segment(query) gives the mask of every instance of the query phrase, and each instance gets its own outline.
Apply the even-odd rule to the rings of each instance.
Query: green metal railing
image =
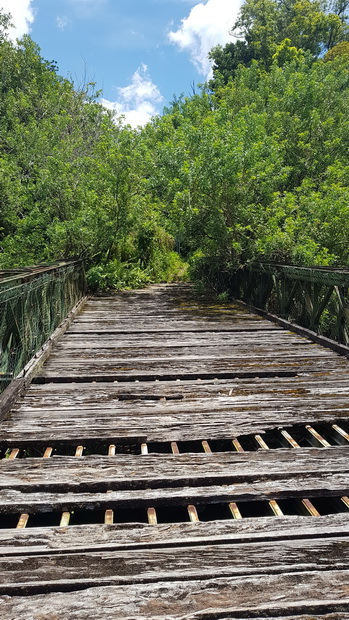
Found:
[[[17,376],[31,358],[40,348],[85,293],[85,276],[83,263],[79,261],[71,261],[48,266],[43,265],[36,267],[14,270],[6,270],[0,271],[0,392]]]
[[[229,287],[234,297],[265,311],[276,315],[298,325],[302,326],[343,344],[349,345],[349,270],[333,268],[311,267],[302,267],[300,266],[270,264],[258,264],[239,269],[229,277]]]

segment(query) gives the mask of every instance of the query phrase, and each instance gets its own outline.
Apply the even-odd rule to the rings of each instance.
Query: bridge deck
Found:
[[[159,286],[89,301],[58,344],[24,396],[20,398],[1,427],[0,493],[0,611],[8,620],[62,618],[85,620],[98,617],[148,619],[220,618],[349,619],[349,416],[349,367],[347,359],[233,305],[218,306],[197,302],[187,286]]]

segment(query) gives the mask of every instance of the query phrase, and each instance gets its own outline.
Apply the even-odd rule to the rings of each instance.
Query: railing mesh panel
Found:
[[[39,267],[16,272],[6,271],[0,273],[0,392],[17,376],[31,358],[40,348],[83,295],[85,290],[85,281],[84,270],[82,262],[71,262],[48,267]]]

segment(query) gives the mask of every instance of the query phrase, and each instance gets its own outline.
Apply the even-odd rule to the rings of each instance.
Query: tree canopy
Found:
[[[231,32],[237,40],[224,46],[217,46],[211,50],[210,56],[213,61],[213,79],[210,85],[215,89],[222,81],[226,82],[235,75],[238,65],[249,66],[253,60],[258,61],[265,69],[269,69],[276,55],[281,62],[289,61],[301,54],[306,54],[314,60],[320,57],[340,43],[349,40],[349,30],[346,12],[349,4],[348,0],[335,0],[331,2],[324,0],[245,0]]]
[[[191,97],[176,97],[172,104],[143,128],[131,129],[100,105],[92,83],[78,90],[71,81],[59,77],[55,63],[44,60],[37,45],[26,35],[15,45],[7,38],[8,16],[0,15],[0,185],[0,267],[9,267],[73,257],[85,257],[88,267],[91,287],[125,287],[183,276],[189,262],[191,277],[215,283],[221,274],[255,260],[270,260],[300,264],[347,265],[349,225],[349,164],[348,160],[349,112],[348,31],[345,2],[336,2],[330,6],[309,0],[246,0],[233,30],[239,29],[241,40],[210,52],[215,61],[213,81]]]

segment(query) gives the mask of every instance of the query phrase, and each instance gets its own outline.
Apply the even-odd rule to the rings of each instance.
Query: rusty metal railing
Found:
[[[229,276],[229,288],[235,298],[301,326],[311,330],[345,345],[349,345],[349,270],[323,267],[304,267],[267,263],[261,263],[239,269]]]
[[[0,392],[15,378],[31,358],[35,354],[73,307],[85,293],[85,280],[84,267],[82,261],[71,261],[50,265],[44,265],[21,269],[7,270],[0,271]]]

